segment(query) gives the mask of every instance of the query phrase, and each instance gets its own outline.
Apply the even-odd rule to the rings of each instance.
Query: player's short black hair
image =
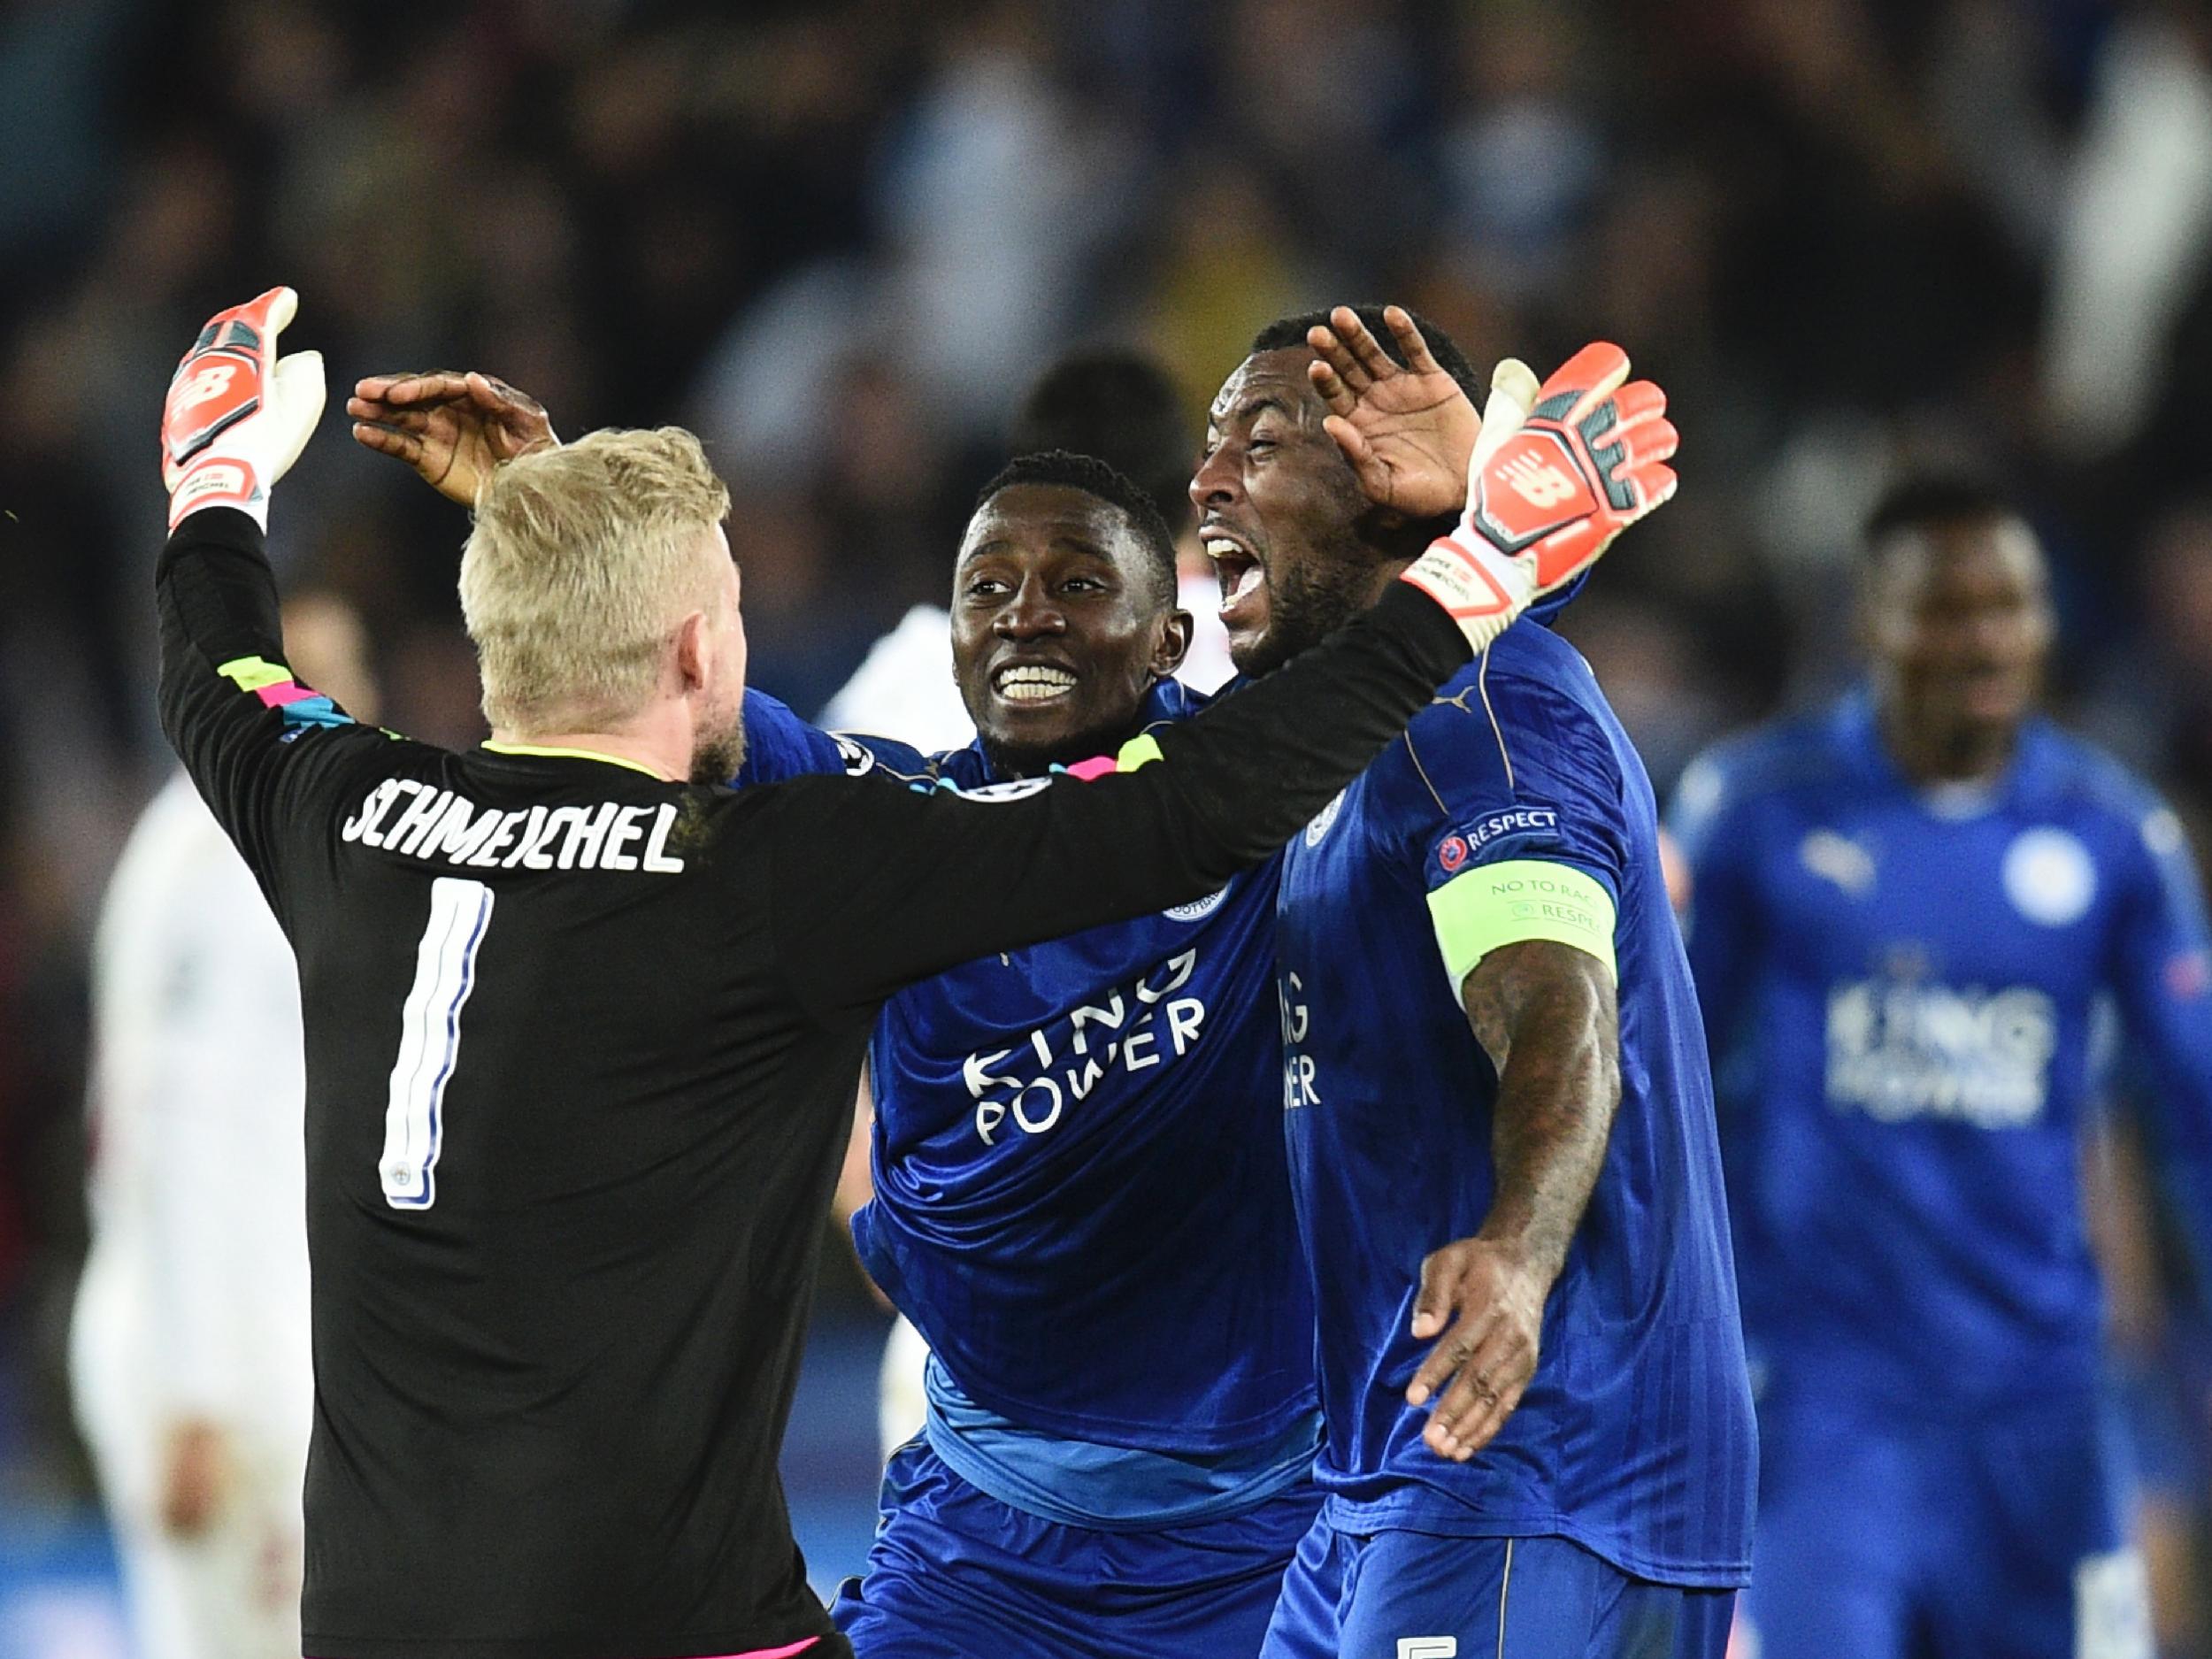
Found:
[[[1870,560],[1878,557],[1901,533],[1939,525],[1951,525],[2018,518],[2021,512],[2016,503],[1985,480],[1960,471],[1920,471],[1901,477],[1883,494],[1865,520],[1861,546]]]
[[[977,496],[973,511],[979,511],[1001,492],[1021,484],[1069,487],[1089,494],[1120,510],[1149,557],[1146,563],[1153,600],[1164,608],[1172,608],[1178,589],[1175,538],[1151,496],[1124,473],[1098,457],[1064,450],[1048,450],[1016,456],[987,482]]]
[[[1160,516],[1174,532],[1188,525],[1194,510],[1187,491],[1197,442],[1193,407],[1172,376],[1151,357],[1130,348],[1107,347],[1074,351],[1053,362],[1032,386],[1014,417],[1008,449],[1012,457],[1056,450],[1100,457],[1134,482],[1151,498]]]
[[[1436,362],[1457,382],[1479,411],[1488,389],[1460,347],[1440,325],[1417,312],[1409,312]],[[1279,318],[1259,331],[1249,346],[1250,354],[1305,346],[1311,327],[1329,326],[1329,311],[1317,310]],[[1406,367],[1406,361],[1396,337],[1384,320],[1384,304],[1364,303],[1349,307],[1394,363]]]

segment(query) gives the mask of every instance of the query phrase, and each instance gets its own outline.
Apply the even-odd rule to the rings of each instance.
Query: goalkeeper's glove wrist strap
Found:
[[[268,495],[251,464],[234,457],[211,455],[189,465],[178,480],[171,496],[169,526],[172,531],[190,513],[209,507],[230,507],[248,513],[265,533],[268,515]]]
[[[1422,590],[1448,611],[1478,655],[1525,611],[1534,595],[1534,578],[1523,561],[1507,557],[1471,534],[1463,524],[1450,535],[1438,539],[1400,578]]]

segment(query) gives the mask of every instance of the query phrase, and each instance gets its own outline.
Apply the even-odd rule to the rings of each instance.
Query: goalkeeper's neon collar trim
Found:
[[[633,760],[599,751],[577,748],[547,747],[487,740],[480,747],[495,753],[516,757],[587,759],[615,765],[634,771],[659,781],[668,781],[650,767]]]
[[[1095,757],[1064,768],[1067,773],[1085,781],[1116,773],[1132,772],[1164,757],[1157,741],[1148,732],[1125,742],[1114,757]]]
[[[1617,910],[1611,896],[1595,878],[1572,866],[1548,860],[1513,860],[1469,870],[1426,895],[1435,934],[1455,994],[1482,957],[1508,944],[1536,940],[1550,941],[1580,949],[1602,963],[1609,977],[1617,978],[1614,942]]]

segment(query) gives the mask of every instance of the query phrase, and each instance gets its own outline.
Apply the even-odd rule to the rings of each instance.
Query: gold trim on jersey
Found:
[[[667,781],[650,767],[627,758],[585,749],[545,747],[487,740],[480,745],[483,749],[503,755],[534,757],[580,758],[597,761],[626,768],[653,778],[657,781]]]

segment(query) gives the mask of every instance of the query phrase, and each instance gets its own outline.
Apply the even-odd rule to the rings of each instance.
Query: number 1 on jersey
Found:
[[[404,1004],[400,1049],[390,1075],[380,1178],[388,1204],[396,1209],[427,1210],[435,1201],[434,1172],[442,1138],[442,1101],[458,1055],[461,1013],[473,986],[477,956],[492,912],[494,894],[480,881],[441,877],[433,883],[429,918],[418,947],[415,976]]]

